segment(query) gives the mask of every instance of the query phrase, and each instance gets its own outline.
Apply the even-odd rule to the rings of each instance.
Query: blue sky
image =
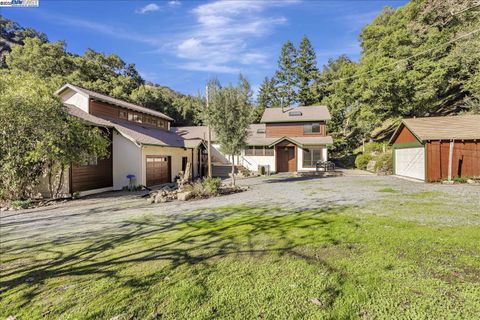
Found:
[[[203,89],[207,80],[216,76],[222,83],[236,82],[239,72],[243,73],[255,89],[260,85],[264,77],[273,75],[283,42],[290,40],[297,46],[304,34],[309,37],[316,51],[320,67],[332,58],[345,54],[354,59],[358,59],[360,54],[358,36],[363,26],[371,21],[385,6],[400,7],[408,1],[313,1],[309,0],[259,1],[248,0],[192,1],[183,0],[149,1],[55,1],[40,0],[40,8],[1,8],[0,13],[8,18],[46,33],[51,41],[66,40],[68,51],[82,54],[88,47],[107,54],[115,53],[128,63],[134,63],[144,79],[167,86],[184,93],[196,94]]]

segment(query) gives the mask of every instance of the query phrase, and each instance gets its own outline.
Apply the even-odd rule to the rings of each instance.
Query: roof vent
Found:
[[[289,114],[289,116],[302,116],[302,112],[300,111],[290,111]]]
[[[257,129],[257,133],[260,134],[264,133],[267,131],[265,129],[261,128],[262,129]]]

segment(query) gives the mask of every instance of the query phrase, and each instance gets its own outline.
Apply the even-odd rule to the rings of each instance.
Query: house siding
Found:
[[[171,169],[171,181],[175,183],[175,176],[176,178],[181,170],[182,172],[182,157],[187,157],[188,162],[192,163],[192,149],[177,148],[173,147],[151,146],[143,146],[141,152],[142,156],[141,160],[142,174],[141,173],[142,181],[141,185],[146,185],[146,158],[148,155],[167,156],[171,157],[170,161]]]
[[[401,130],[394,142],[394,144],[398,144],[414,142],[418,142],[418,140],[408,128],[404,126]]]
[[[452,165],[452,178],[460,176],[468,177],[469,176],[480,176],[480,142],[471,140],[465,141],[455,141],[454,143]],[[427,155],[427,180],[431,182],[448,178],[448,165],[449,159],[450,141],[432,141],[427,143],[426,149]]]
[[[314,122],[290,123],[266,123],[266,137],[285,137],[283,136],[292,137],[303,137],[301,136],[315,137],[326,136],[326,126],[325,122],[317,121],[318,122],[312,121]],[[309,124],[312,123],[320,123],[320,133],[304,133],[304,124]]]
[[[142,167],[141,163],[142,159],[142,154],[141,147],[137,145],[117,132],[113,133],[113,172],[114,190],[120,190],[124,187],[129,185],[129,180],[126,176],[131,174],[136,175],[132,182],[133,185],[142,185]]]
[[[137,115],[141,117],[146,117],[151,118],[164,123],[164,128],[159,127],[149,124],[144,121],[141,125],[143,126],[155,128],[159,129],[168,130],[169,128],[169,122],[162,118],[134,111],[99,101],[91,99],[89,106],[91,114],[95,116],[119,119],[119,112],[122,111],[128,112],[128,113]]]

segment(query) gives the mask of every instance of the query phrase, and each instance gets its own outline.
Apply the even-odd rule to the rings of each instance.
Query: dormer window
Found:
[[[300,111],[290,111],[289,114],[289,116],[302,116],[302,112]]]

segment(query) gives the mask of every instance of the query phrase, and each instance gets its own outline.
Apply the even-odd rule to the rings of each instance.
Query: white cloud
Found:
[[[168,6],[171,7],[177,7],[181,5],[181,2],[177,0],[172,0],[168,2]]]
[[[297,0],[285,1],[262,1],[240,0],[234,1],[221,0],[197,6],[192,12],[196,22],[190,27],[189,31],[176,35],[179,40],[169,44],[177,56],[188,61],[181,68],[196,71],[206,71],[222,73],[240,72],[240,65],[260,64],[268,62],[268,55],[257,48],[252,48],[252,40],[260,38],[272,32],[278,26],[287,23],[287,18],[280,16],[274,16],[267,10],[273,7],[284,6],[299,2]]]
[[[135,12],[139,14],[145,14],[147,13],[156,11],[160,10],[160,6],[154,3],[150,3],[143,7],[136,10]]]

